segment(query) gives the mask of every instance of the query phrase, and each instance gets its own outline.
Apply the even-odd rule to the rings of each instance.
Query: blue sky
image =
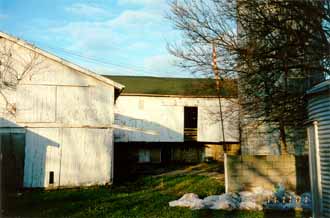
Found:
[[[190,73],[184,72],[173,64],[177,60],[167,52],[166,47],[167,42],[178,41],[179,33],[174,30],[170,22],[164,18],[168,10],[167,0],[94,0],[90,1],[80,0],[0,0],[0,30],[23,39],[57,55],[101,74],[133,75],[168,76],[190,77]]]

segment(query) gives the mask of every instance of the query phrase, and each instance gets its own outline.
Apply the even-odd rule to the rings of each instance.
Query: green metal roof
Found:
[[[165,95],[171,95],[194,96],[217,96],[215,88],[215,82],[213,79],[193,78],[181,78],[159,77],[135,76],[128,76],[106,75],[102,75],[114,81],[125,85],[124,94],[142,94]],[[223,80],[222,83],[221,96],[226,97],[237,97],[237,84],[235,80]]]

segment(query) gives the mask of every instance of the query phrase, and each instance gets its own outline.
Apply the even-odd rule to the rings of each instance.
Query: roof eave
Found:
[[[125,93],[125,92],[120,95],[125,96],[135,96],[152,97],[165,97],[182,98],[219,98],[219,96],[213,95],[189,95],[171,94],[155,94],[137,93]],[[236,98],[238,97],[232,96],[220,96],[220,98],[227,99]]]

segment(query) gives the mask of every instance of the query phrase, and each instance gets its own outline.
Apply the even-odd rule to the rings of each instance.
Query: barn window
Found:
[[[150,156],[150,150],[148,149],[140,149],[138,155],[138,162],[141,163],[149,163],[151,159]]]
[[[161,149],[159,148],[150,148],[148,149],[144,148],[140,148],[138,154],[138,162],[141,163],[161,163]]]
[[[198,108],[196,107],[184,107],[184,140],[187,141],[197,141],[197,135],[198,117]]]

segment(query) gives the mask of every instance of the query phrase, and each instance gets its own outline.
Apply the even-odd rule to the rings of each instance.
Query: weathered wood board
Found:
[[[114,98],[115,88],[121,88],[121,86],[88,71],[30,46],[21,41],[13,39],[7,40],[5,35],[0,32],[0,47],[5,43],[11,50],[12,62],[17,72],[24,72],[27,63],[31,62],[30,58],[37,58],[30,70],[23,75],[19,75],[19,81],[16,86],[7,90],[1,90],[4,96],[0,95],[0,132],[21,130],[25,135],[24,185],[26,188],[43,187],[50,188],[54,187],[102,184],[112,182],[112,168],[113,132],[112,127],[114,120]]]
[[[197,140],[203,142],[219,142],[223,141],[221,131],[221,125],[219,113],[219,98],[195,98],[173,97],[161,97],[137,96],[120,96],[116,104],[115,123],[146,130],[153,130],[159,133],[158,135],[153,135],[141,132],[136,132],[119,130],[115,130],[115,141],[122,142],[144,141],[149,142],[183,142],[184,124],[184,107],[198,107],[198,136]],[[221,99],[224,117],[225,141],[229,142],[239,142],[238,112],[235,99]]]

